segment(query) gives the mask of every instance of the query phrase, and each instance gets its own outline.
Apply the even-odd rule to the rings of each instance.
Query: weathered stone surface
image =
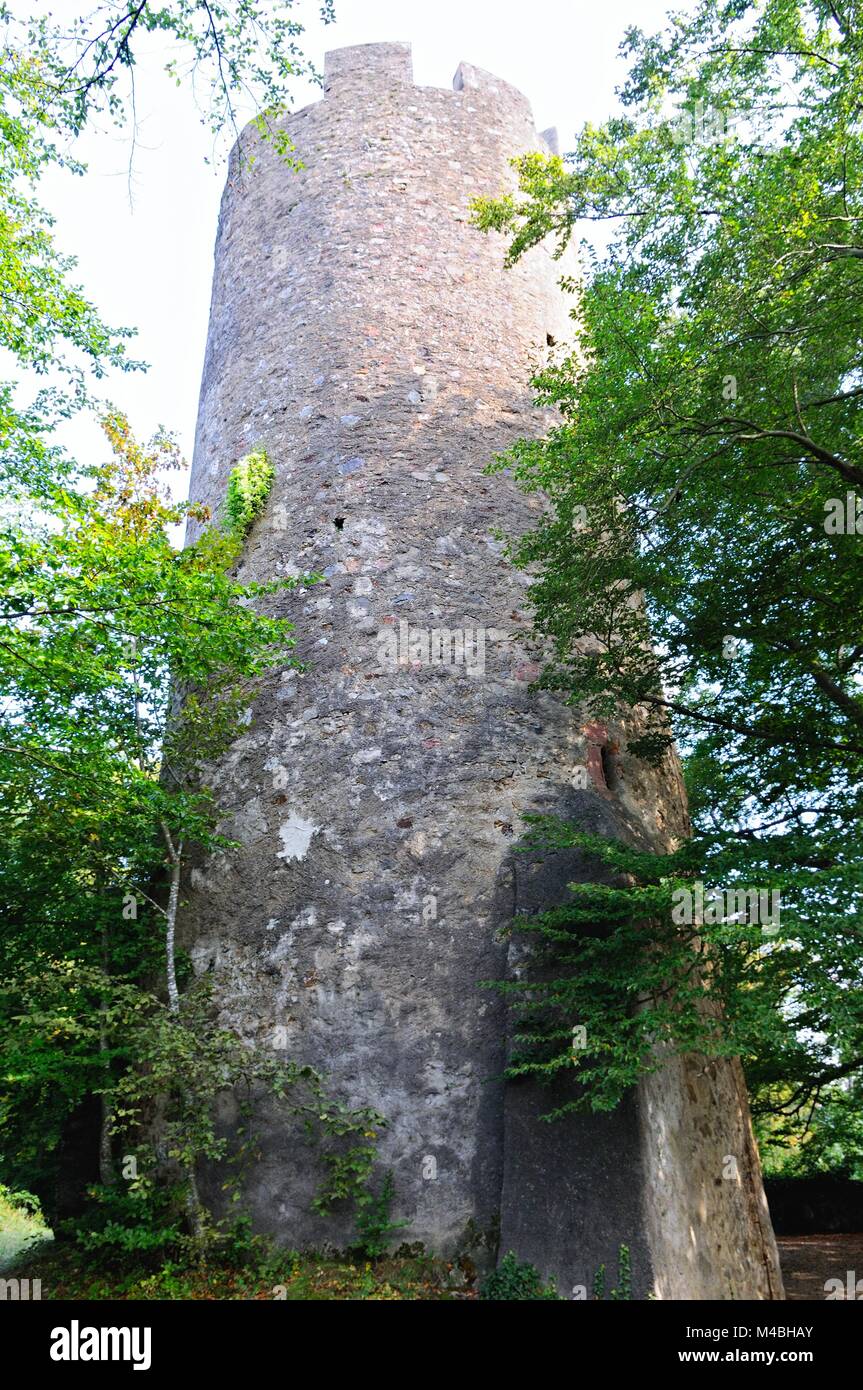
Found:
[[[248,543],[241,574],[250,580],[317,570],[327,581],[277,603],[295,622],[308,673],[278,672],[261,684],[249,728],[212,774],[238,853],[199,865],[190,882],[187,939],[197,970],[212,970],[222,1016],[259,1047],[285,1027],[289,1054],[320,1066],[345,1100],[377,1106],[389,1119],[381,1160],[393,1169],[405,1237],[451,1252],[480,1235],[533,1260],[568,1291],[629,1242],[641,1292],[655,1283],[665,1296],[727,1297],[729,1249],[747,1247],[735,1296],[771,1296],[763,1262],[775,1260],[770,1231],[716,1179],[717,1151],[733,1152],[749,1133],[732,1067],[716,1083],[696,1082],[676,1063],[617,1116],[572,1120],[555,1132],[532,1122],[539,1102],[530,1086],[502,1087],[507,1025],[500,999],[477,986],[507,971],[507,948],[498,937],[515,910],[548,900],[590,869],[567,856],[537,864],[512,854],[524,812],[547,810],[658,848],[686,831],[685,805],[675,760],[653,773],[607,746],[626,730],[584,730],[575,712],[528,687],[539,669],[526,641],[525,576],[513,572],[494,533],[527,527],[541,504],[481,470],[498,449],[546,426],[527,389],[528,369],[573,330],[558,278],[577,269],[540,248],[505,272],[502,241],[470,226],[470,200],[511,184],[510,157],[542,146],[524,96],[480,69],[462,63],[452,92],[412,86],[409,48],[392,43],[330,53],[323,99],[285,121],[306,168],[296,175],[247,132],[251,169],[233,157],[219,225],[213,298],[192,482],[192,497],[219,509],[231,466],[253,446],[264,445],[277,471],[273,494]],[[311,1217],[316,1157],[279,1113],[263,1110],[257,1123],[264,1157],[251,1175],[249,1197],[257,1223],[293,1246],[346,1240],[348,1225]],[[576,766],[591,768],[588,788],[573,787]],[[758,1200],[761,1179],[752,1173],[745,1199]],[[727,1086],[739,1107],[729,1121]]]

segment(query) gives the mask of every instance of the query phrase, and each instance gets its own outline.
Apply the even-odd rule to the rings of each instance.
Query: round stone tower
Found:
[[[504,1086],[507,1018],[499,998],[479,986],[508,972],[504,929],[515,913],[560,900],[568,883],[591,872],[576,856],[536,859],[513,853],[525,811],[562,814],[586,827],[660,849],[687,831],[685,801],[675,760],[657,774],[625,755],[625,730],[588,725],[550,695],[535,693],[524,577],[503,557],[499,534],[529,527],[541,503],[482,470],[498,451],[548,425],[530,398],[529,371],[573,331],[560,278],[577,270],[540,247],[505,271],[503,242],[471,226],[471,200],[512,186],[511,158],[554,143],[536,133],[527,99],[486,72],[462,63],[451,91],[413,86],[409,46],[377,43],[327,55],[324,98],[284,120],[304,169],[296,173],[251,131],[232,160],[219,224],[213,296],[191,494],[218,512],[232,466],[255,446],[265,448],[277,472],[271,497],[247,544],[240,576],[254,581],[318,570],[326,582],[278,600],[277,610],[294,621],[305,674],[286,669],[261,682],[247,732],[211,773],[226,829],[242,848],[197,866],[189,883],[186,937],[197,970],[211,970],[222,1017],[252,1043],[316,1065],[345,1102],[372,1105],[387,1117],[380,1162],[392,1170],[404,1239],[488,1260],[512,1247],[569,1291],[630,1245],[638,1293],[654,1287],[665,1297],[777,1297],[781,1288],[739,1070],[676,1062],[616,1114],[537,1124],[551,1099],[529,1084]],[[247,1196],[258,1224],[294,1247],[347,1241],[348,1219],[314,1217],[309,1206],[320,1176],[314,1152],[278,1110],[263,1108],[257,1120],[263,1158],[251,1171]],[[722,1179],[725,1156],[737,1156],[740,1182]]]

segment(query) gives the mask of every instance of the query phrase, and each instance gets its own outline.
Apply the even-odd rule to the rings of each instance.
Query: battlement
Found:
[[[414,85],[411,44],[403,43],[372,43],[341,48],[325,53],[324,95],[335,94],[348,85],[365,89],[379,85]],[[518,89],[489,72],[466,62],[460,62],[452,83],[453,92],[469,95],[473,93],[489,96],[512,107],[521,107],[532,120],[530,102]]]
[[[413,84],[412,54],[411,45],[403,43],[373,43],[345,47],[325,53],[324,88],[325,95],[347,78],[366,86],[372,86],[381,82]]]

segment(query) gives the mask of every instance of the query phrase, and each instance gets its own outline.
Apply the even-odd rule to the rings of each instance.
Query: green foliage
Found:
[[[631,1253],[629,1247],[625,1244],[621,1244],[618,1253],[618,1277],[617,1284],[611,1291],[610,1298],[615,1301],[628,1301],[632,1299],[631,1278]]]
[[[533,570],[537,626],[551,653],[540,680],[596,719],[628,711],[625,751],[674,775],[668,760],[672,732],[682,743],[695,834],[691,844],[655,868],[638,864],[635,886],[575,891],[572,903],[527,928],[562,949],[566,967],[560,988],[544,987],[552,1008],[542,1045],[550,1066],[566,1067],[566,1029],[588,1023],[588,1053],[577,1060],[578,1077],[604,1106],[652,1064],[650,1040],[742,1052],[758,1115],[776,1118],[786,1143],[808,1145],[819,1125],[849,1114],[841,1089],[863,1069],[861,831],[863,827],[863,574],[860,531],[832,526],[838,503],[863,497],[863,247],[863,33],[845,7],[814,0],[703,0],[656,38],[630,29],[623,47],[630,61],[620,117],[582,130],[566,160],[530,155],[517,162],[522,196],[478,204],[477,221],[510,233],[511,260],[551,233],[560,247],[581,235],[586,280],[575,303],[580,349],[561,352],[534,382],[540,403],[559,409],[560,423],[543,440],[523,441],[497,463],[551,503],[539,525],[510,547],[518,566]],[[705,923],[701,936],[712,967],[699,971],[691,933],[674,942],[667,892],[676,878],[720,889],[781,890],[781,929],[769,938],[728,920]],[[681,1009],[663,1004],[650,949],[662,951]],[[583,966],[612,1013],[604,1019],[574,980]],[[698,975],[705,992],[722,1005],[712,1027],[694,999]],[[643,950],[625,921],[627,904],[645,932]],[[633,1014],[640,987],[647,989],[647,1015]],[[846,1128],[843,1152],[856,1148],[860,1134]]]
[[[578,849],[593,859],[595,881],[570,885],[570,898],[556,908],[514,921],[513,928],[529,943],[530,952],[520,979],[486,983],[512,1001],[517,1015],[515,1046],[506,1074],[513,1078],[530,1075],[547,1082],[570,1072],[578,1084],[567,1101],[545,1115],[550,1120],[571,1112],[613,1109],[641,1076],[660,1068],[665,1049],[717,1056],[751,1056],[756,1047],[767,1047],[786,1072],[812,1064],[814,1043],[789,1031],[777,994],[783,980],[763,963],[782,950],[781,936],[765,938],[760,921],[732,920],[723,909],[712,921],[709,899],[702,920],[675,921],[675,898],[683,890],[694,890],[700,846],[688,840],[674,854],[658,855],[588,834],[548,817],[528,817],[530,829],[516,850],[530,853]],[[857,1001],[843,996],[834,1007],[843,1011],[833,1022],[853,1030]],[[573,1028],[584,1030],[578,1046],[573,1045]],[[704,942],[710,942],[709,970]]]
[[[542,1300],[561,1300],[553,1280],[543,1283],[535,1266],[529,1263],[520,1263],[511,1250],[500,1262],[497,1268],[483,1282],[480,1292],[480,1298],[487,1301]],[[627,1244],[620,1244],[618,1254],[618,1278],[616,1286],[609,1292],[612,1301],[628,1301],[632,1299],[631,1276],[631,1253]],[[592,1284],[593,1300],[604,1300],[606,1291],[606,1266],[602,1263],[595,1272]]]
[[[162,36],[167,78],[178,87],[186,85],[193,88],[201,119],[218,139],[229,133],[239,137],[235,107],[239,98],[252,101],[260,130],[284,154],[291,148],[277,120],[290,104],[292,81],[304,77],[319,78],[299,46],[304,26],[293,16],[294,0],[174,0],[158,6],[144,2],[128,6],[120,0],[100,0],[89,12],[58,24],[50,13],[17,21],[4,6],[3,16],[13,33],[16,50],[27,55],[41,79],[48,100],[47,115],[75,135],[104,113],[119,127],[134,117],[134,72],[137,53],[149,34]],[[320,0],[320,16],[327,24],[334,19],[333,0]]]
[[[274,470],[264,449],[257,449],[241,459],[231,471],[228,482],[225,503],[225,514],[229,530],[241,539],[246,536],[254,521],[263,511],[272,486]]]
[[[51,1238],[51,1233],[44,1221],[39,1200],[35,1194],[0,1183],[0,1274],[6,1274],[9,1268],[24,1257],[30,1258],[38,1248]]]
[[[89,1200],[83,1215],[62,1225],[56,1234],[73,1239],[77,1248],[96,1263],[122,1255],[160,1256],[177,1249],[182,1237],[181,1206],[176,1193],[166,1186],[133,1187],[128,1189],[116,1185],[111,1187],[94,1187],[88,1194]]]
[[[756,1116],[756,1128],[765,1176],[775,1177],[814,1177],[828,1174],[863,1182],[863,1077],[857,1072],[822,1087],[815,1097],[795,1095],[790,1085],[773,1088],[773,1103],[770,1109],[762,1106]]]
[[[377,1130],[383,1122],[381,1117],[373,1112],[343,1112],[343,1121],[335,1110],[327,1126],[328,1135],[336,1141],[344,1139],[346,1143],[335,1143],[325,1152],[326,1176],[313,1201],[313,1208],[323,1215],[329,1214],[336,1203],[350,1202],[355,1210],[357,1240],[353,1250],[362,1258],[377,1259],[385,1253],[392,1235],[408,1223],[404,1221],[391,1221],[390,1210],[395,1194],[392,1170],[386,1170],[379,1192],[374,1192],[373,1173],[376,1157]],[[363,1121],[366,1127],[362,1130],[363,1143],[350,1142],[359,1136]]]
[[[611,1289],[609,1298],[613,1301],[628,1301],[632,1299],[631,1280],[631,1254],[630,1249],[627,1245],[622,1243],[618,1250],[618,1278],[616,1286]],[[592,1284],[592,1291],[593,1299],[601,1301],[605,1299],[607,1282],[606,1264],[602,1263],[595,1272]]]
[[[559,1300],[554,1281],[543,1283],[536,1267],[529,1263],[520,1263],[511,1250],[501,1260],[496,1270],[489,1274],[481,1286],[480,1298],[485,1301],[508,1301]]]
[[[120,1299],[135,1301],[167,1300],[354,1301],[446,1301],[464,1297],[463,1281],[450,1263],[421,1254],[401,1252],[374,1262],[350,1260],[321,1252],[296,1252],[280,1250],[261,1238],[243,1240],[241,1234],[234,1247],[226,1239],[202,1262],[180,1250],[175,1256],[160,1258],[154,1254],[116,1251],[86,1252],[77,1244],[58,1242],[27,1253],[25,1262],[14,1265],[27,1277],[41,1278],[43,1299],[94,1301]]]
[[[40,1209],[39,1199],[33,1194],[22,1189],[14,1190],[4,1184],[0,1183],[0,1200],[6,1208],[18,1212],[22,1212],[31,1217],[39,1215]]]
[[[5,987],[21,1012],[9,1012],[8,1026],[0,1035],[4,1068],[17,1084],[8,1094],[1,1129],[18,1147],[18,1159],[6,1158],[11,1172],[19,1165],[43,1178],[46,1162],[29,1127],[34,1102],[42,1119],[43,1143],[49,1153],[60,1137],[70,1095],[102,1094],[109,1103],[110,1132],[123,1156],[122,1172],[109,1184],[93,1190],[86,1215],[64,1230],[87,1250],[176,1251],[194,1214],[193,1243],[201,1255],[236,1237],[237,1212],[226,1222],[214,1224],[203,1209],[191,1212],[190,1199],[197,1203],[196,1170],[201,1161],[231,1166],[224,1187],[237,1202],[244,1165],[256,1157],[254,1144],[238,1126],[229,1136],[216,1129],[217,1101],[228,1094],[238,1098],[244,1115],[253,1097],[270,1094],[317,1144],[325,1166],[339,1173],[338,1197],[367,1203],[365,1180],[374,1157],[373,1142],[384,1119],[369,1109],[352,1110],[329,1098],[323,1080],[313,1069],[280,1059],[270,1047],[250,1048],[234,1033],[213,1023],[208,980],[200,981],[184,993],[177,1011],[131,980],[106,977],[102,969],[63,962],[39,977],[16,978]],[[344,1163],[342,1150],[362,1134],[364,1165]],[[48,1078],[58,1088],[56,1129],[46,1132],[45,1119],[52,1115]],[[396,1229],[385,1224],[387,1204],[373,1208],[370,1231]]]
[[[375,1159],[375,1147],[376,1131],[368,1130],[364,1135],[366,1142],[351,1145],[334,1154],[328,1168],[326,1181],[313,1200],[313,1208],[323,1215],[327,1214],[335,1203],[352,1198],[356,1193],[364,1191],[371,1174]]]
[[[93,385],[110,369],[140,367],[125,354],[130,331],[107,326],[74,278],[74,263],[56,244],[53,219],[35,197],[40,177],[53,167],[81,177],[85,169],[69,152],[72,140],[93,120],[104,116],[120,127],[134,119],[134,74],[138,47],[155,33],[165,38],[167,78],[193,91],[203,119],[217,137],[240,137],[234,110],[239,96],[252,100],[260,133],[294,168],[298,166],[280,119],[289,104],[293,79],[316,75],[298,46],[304,29],[293,16],[292,1],[176,0],[158,7],[147,3],[127,7],[116,0],[101,0],[89,12],[59,21],[50,13],[19,18],[2,4],[3,38],[0,47],[0,261],[0,343],[14,368],[35,373],[40,386],[30,394],[18,381],[0,380],[0,474],[10,498],[20,498],[22,525],[28,520],[27,497],[37,495],[41,506],[50,506],[64,477],[76,475],[77,466],[53,436],[57,426],[73,413],[93,404]],[[322,0],[323,19],[333,19],[332,0]],[[253,159],[238,140],[241,157]]]
[[[161,491],[156,472],[175,455],[164,440],[145,450],[136,444],[123,417],[113,413],[104,421],[114,460],[91,472],[91,490],[59,495],[51,520],[23,537],[14,524],[0,525],[1,621],[5,632],[0,652],[0,781],[4,803],[0,884],[5,914],[3,971],[0,980],[0,1053],[5,1063],[0,1090],[0,1146],[15,1182],[51,1167],[65,1118],[85,1096],[100,1090],[128,1065],[133,1039],[112,1004],[116,986],[130,984],[161,964],[163,908],[152,898],[153,882],[171,863],[163,834],[211,850],[229,846],[214,829],[214,808],[198,773],[203,759],[221,750],[237,730],[256,678],[274,664],[291,663],[292,629],[251,606],[282,585],[238,585],[228,574],[234,547],[210,528],[194,546],[178,551],[168,531],[186,513],[206,521],[199,509],[174,504]],[[172,692],[187,692],[181,709]]]
[[[756,1083],[755,1112],[773,1144],[806,1146],[809,1140],[799,1112],[814,1068],[842,1072],[831,1051],[830,1036],[854,1040],[860,1029],[858,996],[813,969],[799,949],[800,935],[851,972],[856,969],[855,936],[840,917],[807,919],[796,905],[794,875],[777,873],[774,882],[782,893],[782,922],[775,935],[765,936],[761,923],[706,904],[702,917],[687,923],[675,920],[675,895],[695,889],[701,869],[699,841],[686,841],[674,854],[656,855],[577,831],[574,827],[548,818],[530,816],[530,829],[517,850],[530,853],[578,849],[593,858],[598,881],[570,885],[570,899],[552,910],[515,920],[514,929],[530,947],[520,979],[486,983],[512,1001],[517,1017],[515,1045],[507,1073],[512,1079],[529,1074],[546,1083],[568,1072],[578,1084],[564,1104],[549,1110],[547,1120],[570,1112],[613,1109],[640,1077],[659,1068],[663,1049],[745,1058]],[[788,1027],[789,966],[796,992],[823,1021],[824,1039]],[[854,1094],[845,1096],[846,1141],[854,1152]],[[583,1041],[573,1047],[573,1027],[583,1029]],[[827,1087],[822,1104],[828,1105],[833,1091]],[[830,1150],[837,1158],[835,1127]]]
[[[375,1193],[368,1184],[355,1196],[356,1212],[356,1224],[358,1236],[357,1253],[363,1258],[376,1259],[384,1255],[395,1232],[409,1224],[406,1220],[392,1221],[391,1209],[395,1194],[393,1171],[387,1170],[384,1175],[379,1193]]]
[[[245,1163],[255,1158],[254,1142],[241,1129],[231,1137],[219,1131],[216,1124],[217,1100],[228,1093],[240,1098],[242,1115],[249,1115],[252,1100],[268,1094],[279,1103],[283,1114],[296,1117],[307,1133],[319,1143],[324,1159],[332,1168],[339,1164],[343,1147],[359,1134],[373,1141],[384,1119],[371,1109],[352,1110],[329,1099],[322,1079],[312,1068],[283,1060],[269,1047],[250,1047],[232,1031],[214,1025],[208,981],[200,981],[184,993],[179,1012],[157,1006],[138,1018],[138,1035],[132,1049],[136,1063],[111,1088],[111,1104],[114,1129],[120,1136],[137,1133],[158,1108],[159,1145],[164,1159],[161,1170],[178,1174],[185,1197],[189,1194],[198,1162],[208,1160],[213,1164],[233,1157],[235,1173],[224,1185],[239,1202],[238,1177]],[[358,1180],[343,1179],[341,1196],[361,1201],[364,1191]],[[129,1188],[152,1189],[147,1167]],[[219,1239],[225,1232],[214,1232],[210,1234]]]
[[[61,113],[55,110],[45,38],[37,40],[1,6],[5,29],[0,52],[0,212],[0,345],[4,353],[4,379],[0,383],[0,474],[8,510],[17,504],[17,523],[24,537],[28,533],[32,499],[47,508],[62,494],[63,481],[75,473],[75,465],[54,438],[55,428],[73,413],[92,404],[92,386],[111,368],[128,369],[136,365],[127,358],[125,348],[130,332],[107,327],[74,279],[74,262],[57,247],[52,218],[35,197],[40,179],[47,170],[58,167],[80,176],[83,168],[60,147],[70,133]],[[29,374],[37,389],[5,378],[9,370]]]

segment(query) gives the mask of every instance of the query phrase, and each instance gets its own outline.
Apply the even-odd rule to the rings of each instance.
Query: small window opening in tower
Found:
[[[611,791],[615,790],[618,782],[618,775],[612,755],[607,745],[603,745],[601,749],[601,767],[603,779],[607,788]]]
[[[335,517],[333,523],[336,529],[342,530],[344,526],[346,518],[342,517]]]
[[[546,335],[546,342],[549,347],[554,347],[556,344],[556,339],[554,335],[547,332]]]

